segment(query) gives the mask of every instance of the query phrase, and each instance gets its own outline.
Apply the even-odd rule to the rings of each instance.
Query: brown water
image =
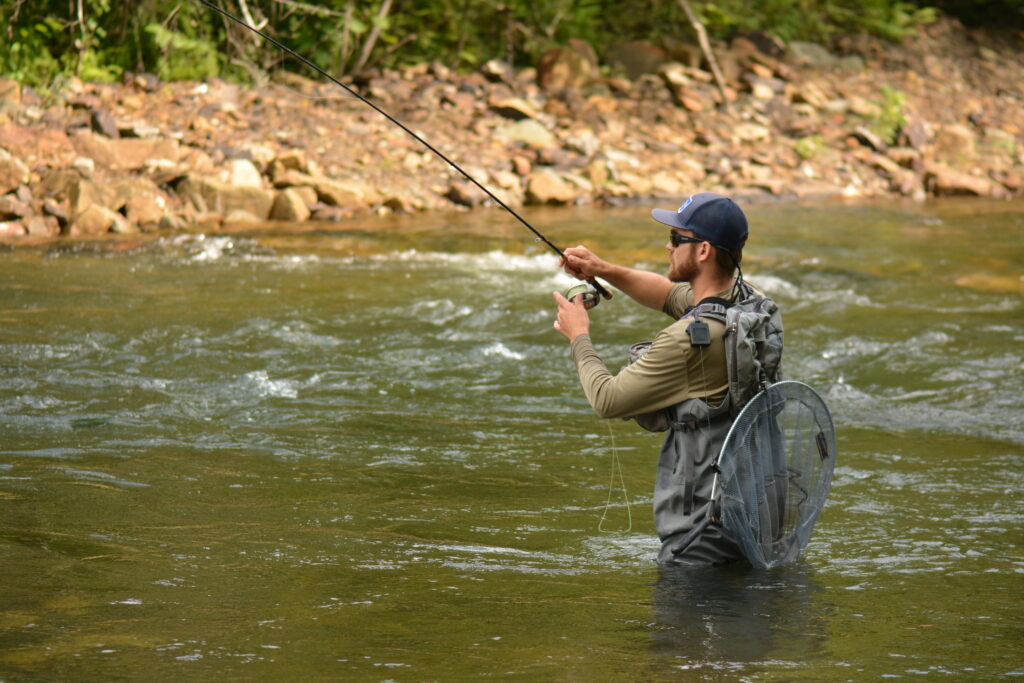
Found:
[[[752,205],[748,277],[775,296],[785,311],[787,376],[814,385],[830,402],[838,430],[839,456],[831,497],[802,561],[777,570],[659,571],[649,504],[660,438],[621,421],[610,422],[627,489],[610,491],[613,441],[583,399],[562,338],[553,332],[551,291],[569,283],[525,230],[496,211],[446,217],[395,219],[293,232],[166,238],[126,250],[78,246],[0,251],[0,680],[239,679],[465,680],[499,676],[526,679],[872,680],[884,677],[984,680],[1022,676],[1024,319],[1021,293],[1024,223],[1021,203],[951,202],[920,205]],[[610,259],[663,271],[663,233],[641,207],[528,213],[541,229],[561,245],[585,241]],[[652,337],[668,321],[619,297],[594,311],[593,338],[612,367],[623,365],[628,344]]]

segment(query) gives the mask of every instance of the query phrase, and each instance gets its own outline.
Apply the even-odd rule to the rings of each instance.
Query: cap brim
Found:
[[[654,208],[651,212],[652,217],[659,222],[677,229],[684,229],[680,221],[680,214],[673,210]]]

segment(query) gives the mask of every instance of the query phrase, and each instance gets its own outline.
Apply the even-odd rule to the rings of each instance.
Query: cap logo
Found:
[[[677,213],[682,213],[693,201],[693,196],[690,196],[680,207],[677,211]]]

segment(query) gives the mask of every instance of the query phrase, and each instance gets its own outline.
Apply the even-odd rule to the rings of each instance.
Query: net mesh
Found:
[[[751,399],[736,418],[719,456],[719,475],[721,523],[754,566],[769,568],[795,560],[806,546],[829,492],[835,460],[835,432],[827,406],[814,390],[800,382],[785,381],[774,384]]]

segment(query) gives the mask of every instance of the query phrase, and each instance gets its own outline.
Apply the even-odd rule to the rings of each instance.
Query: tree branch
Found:
[[[677,0],[697,34],[700,47],[711,69],[722,98],[726,110],[731,112],[731,105],[729,101],[723,76],[708,39],[706,30],[695,14],[687,0]]]

